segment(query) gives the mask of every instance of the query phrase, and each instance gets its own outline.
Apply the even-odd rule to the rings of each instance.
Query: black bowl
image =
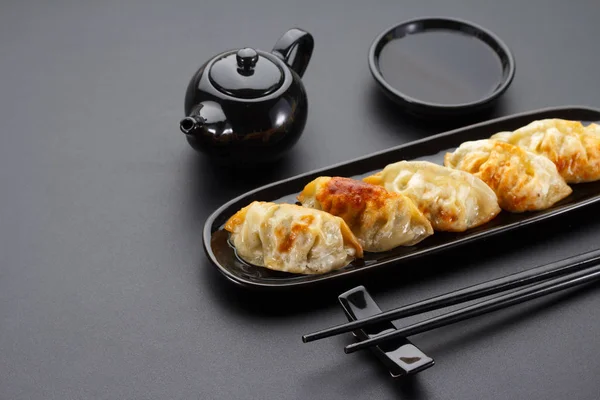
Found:
[[[486,110],[506,91],[513,79],[515,72],[515,63],[514,58],[507,45],[491,32],[470,22],[447,18],[432,17],[415,19],[392,26],[384,31],[374,40],[369,52],[369,66],[373,76],[386,95],[411,114],[422,117],[434,116],[439,117],[460,116]]]

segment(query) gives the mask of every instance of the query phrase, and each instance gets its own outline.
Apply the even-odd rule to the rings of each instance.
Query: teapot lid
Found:
[[[211,82],[215,88],[224,93],[231,96],[244,99],[253,99],[262,97],[274,92],[284,83],[284,73],[280,67],[264,55],[260,55],[257,51],[251,48],[244,48],[234,52],[228,53],[222,56],[215,61],[210,69],[209,76]]]

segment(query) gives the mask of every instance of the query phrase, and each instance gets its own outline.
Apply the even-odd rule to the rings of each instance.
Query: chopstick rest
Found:
[[[389,370],[391,377],[396,378],[417,373],[434,365],[434,360],[425,354],[404,336],[371,348],[371,350]],[[339,301],[349,321],[363,319],[382,312],[379,307],[364,286],[359,286],[337,296]],[[393,323],[386,321],[352,331],[353,335],[362,341],[368,339],[397,330]]]

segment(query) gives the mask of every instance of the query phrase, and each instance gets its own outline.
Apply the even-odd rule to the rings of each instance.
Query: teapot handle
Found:
[[[273,48],[272,53],[280,58],[285,62],[301,77],[302,77],[309,63],[314,47],[314,40],[311,34],[303,30],[297,28],[293,28],[288,31],[278,40]],[[294,48],[298,47],[296,53],[292,56]]]

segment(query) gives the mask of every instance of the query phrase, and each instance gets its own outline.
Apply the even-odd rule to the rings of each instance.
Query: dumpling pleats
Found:
[[[325,212],[291,204],[281,204],[255,201],[239,211],[229,219],[224,228],[231,233],[231,241],[239,257],[251,264],[285,272],[303,274],[320,274],[332,271],[346,266],[356,258],[363,258],[363,251],[361,245],[343,220]]]
[[[445,166],[468,172],[479,178],[492,188],[496,194],[501,208],[511,212],[519,212],[541,210],[548,208],[569,195],[572,191],[558,172],[556,166],[549,159],[517,146],[497,140],[485,139],[463,143],[454,152],[445,154]]]
[[[432,226],[426,218],[409,198],[397,193],[392,193],[379,186],[373,185],[357,180],[341,177],[319,177],[308,184],[297,198],[304,206],[325,211],[344,220],[355,235],[365,251],[376,252],[386,251],[399,246],[408,246],[413,245],[433,234]]]
[[[410,198],[431,223],[434,230],[460,232],[483,224],[491,220],[501,211],[495,192],[482,181],[474,176],[465,172],[451,169],[426,161],[400,161],[386,166],[383,170],[364,179],[363,181],[384,187],[388,191],[402,194]]]
[[[559,173],[567,183],[575,183],[595,181],[600,179],[600,126],[593,124],[586,127],[579,122],[560,119],[546,119],[533,122],[513,132],[500,132],[492,136],[491,139],[499,140],[522,147],[539,155],[545,156],[555,164]]]

